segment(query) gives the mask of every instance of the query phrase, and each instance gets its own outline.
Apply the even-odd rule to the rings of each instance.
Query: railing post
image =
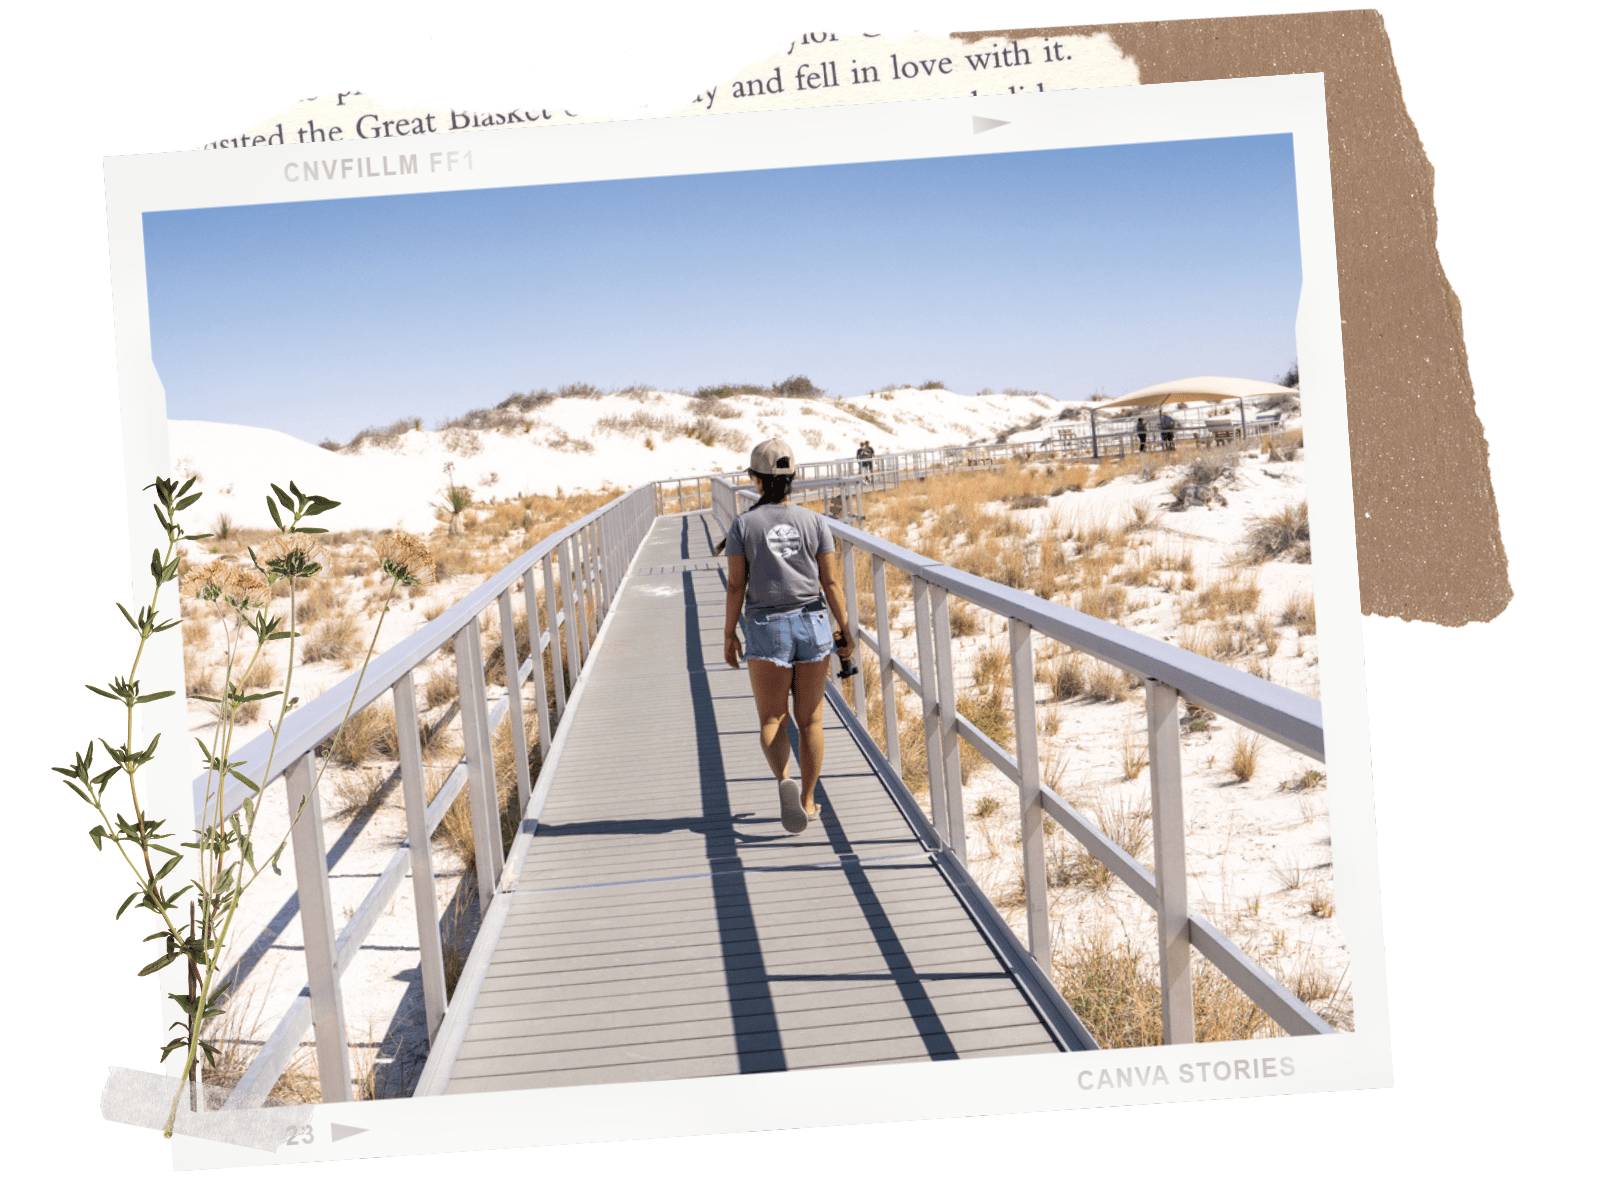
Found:
[[[1157,926],[1162,1003],[1163,1043],[1186,1044],[1195,1041],[1180,746],[1176,690],[1151,678],[1145,681],[1155,877],[1158,891]]]
[[[579,621],[575,614],[575,599],[572,575],[570,539],[562,542],[558,548],[560,592],[565,626],[565,638],[568,655],[568,669],[575,680],[581,670],[583,657],[580,647],[578,626]]]
[[[457,678],[463,730],[464,753],[469,775],[469,809],[472,819],[476,871],[481,913],[486,913],[498,882],[500,868],[498,802],[490,745],[478,623],[474,618],[455,637]]]
[[[562,633],[559,622],[559,604],[555,580],[555,552],[546,555],[542,561],[542,570],[544,581],[544,595],[547,620],[546,631],[549,637],[549,647],[551,659],[551,685],[554,695],[557,721],[563,716],[565,703],[565,682],[562,667]]]
[[[967,860],[964,820],[964,801],[960,756],[960,739],[956,726],[957,709],[947,591],[943,588],[931,585],[930,592],[940,703],[940,736],[948,839],[959,860],[965,865]]]
[[[428,1036],[432,1045],[443,1018],[447,999],[427,815],[427,801],[413,675],[409,670],[393,687],[402,788],[406,817],[415,910],[421,959],[420,968]]]
[[[859,645],[859,611],[855,557],[856,551],[853,544],[841,541],[847,625],[850,640],[857,648],[856,652],[857,672],[853,678],[852,703],[856,715],[864,721],[866,715],[865,678],[859,669],[861,656]]]
[[[315,755],[309,752],[290,765],[285,779],[289,814],[293,823],[291,835],[322,1103],[353,1101],[345,1018],[335,949],[336,945],[320,803],[315,786]]]
[[[1052,970],[1042,804],[1040,787],[1031,626],[1015,618],[1008,618],[1012,677],[1013,715],[1019,772],[1023,873],[1029,949],[1035,960],[1047,973]]]
[[[528,762],[528,750],[521,684],[520,666],[515,638],[511,590],[509,586],[500,596],[498,602],[501,646],[505,670],[508,707],[507,715],[510,721],[516,772],[519,817],[525,812],[531,796],[532,783]]]
[[[878,646],[878,667],[880,675],[880,692],[883,704],[885,752],[891,766],[897,775],[902,774],[901,754],[898,733],[898,723],[891,639],[892,625],[886,589],[886,563],[874,555],[871,560]]]
[[[934,655],[932,621],[927,581],[918,576],[912,576],[915,626],[918,650],[918,671],[923,713],[923,728],[932,821],[939,838],[948,844],[949,832],[946,820],[945,787],[937,685],[937,668]]]
[[[587,660],[589,643],[587,593],[587,564],[584,531],[580,531],[567,541],[570,548],[570,582],[573,611],[569,615],[569,621],[575,615],[579,651],[577,663]]]

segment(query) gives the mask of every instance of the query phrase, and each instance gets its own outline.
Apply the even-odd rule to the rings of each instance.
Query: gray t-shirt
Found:
[[[796,610],[822,597],[817,560],[817,555],[836,551],[833,535],[821,515],[794,504],[768,505],[758,507],[736,517],[727,533],[726,554],[746,557],[748,584],[745,603],[746,615],[765,615]]]

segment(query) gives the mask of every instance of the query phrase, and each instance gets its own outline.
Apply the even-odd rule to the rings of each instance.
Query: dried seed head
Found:
[[[329,560],[326,550],[316,538],[308,534],[295,532],[278,534],[269,539],[255,554],[257,561],[263,564],[273,577],[309,578],[320,572]]]
[[[388,531],[378,537],[373,546],[382,571],[401,584],[413,586],[432,581],[434,574],[434,565],[431,554],[422,540],[402,531]]]
[[[261,572],[217,560],[204,564],[185,573],[180,589],[182,594],[189,597],[212,601],[221,600],[238,608],[263,607],[270,601],[271,590],[267,579]]]

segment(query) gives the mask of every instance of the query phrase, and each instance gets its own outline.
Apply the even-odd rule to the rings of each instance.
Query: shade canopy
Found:
[[[1142,407],[1152,404],[1203,402],[1245,397],[1298,394],[1298,389],[1277,384],[1235,377],[1200,376],[1182,379],[1149,386],[1091,406],[1095,410]]]

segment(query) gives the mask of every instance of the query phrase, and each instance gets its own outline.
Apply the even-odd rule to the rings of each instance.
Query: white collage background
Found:
[[[1587,722],[1586,560],[1566,557],[1586,526],[1582,438],[1559,432],[1586,424],[1583,349],[1592,343],[1594,233],[1579,120],[1586,30],[1565,5],[1523,4],[1518,28],[1464,8],[1442,23],[1432,5],[1411,0],[1382,8],[1409,111],[1436,172],[1440,258],[1459,299],[1516,598],[1495,622],[1453,629],[1372,616],[1364,620],[1396,1087],[1383,1090],[433,1156],[174,1177],[159,1137],[99,1120],[98,1095],[107,1065],[154,1068],[154,992],[133,977],[143,948],[108,921],[122,887],[90,854],[82,815],[48,773],[104,714],[82,685],[122,654],[106,589],[127,578],[101,156],[194,148],[315,94],[357,88],[390,104],[498,108],[545,103],[624,117],[672,112],[706,83],[779,50],[805,29],[855,28],[888,34],[1318,10],[1285,4],[967,2],[774,4],[598,2],[549,10],[530,4],[290,3],[260,9],[155,3],[32,11],[8,21],[4,104],[6,247],[2,280],[9,577],[5,600],[9,955],[0,996],[12,1065],[4,1123],[8,1188],[18,1194],[171,1195],[177,1187],[222,1187],[239,1196],[427,1195],[478,1189],[561,1196],[876,1194],[913,1189],[929,1196],[1167,1188],[1205,1197],[1288,1189],[1305,1195],[1542,1193],[1571,1187],[1594,1071],[1580,1003],[1591,974],[1578,932],[1594,822]]]

